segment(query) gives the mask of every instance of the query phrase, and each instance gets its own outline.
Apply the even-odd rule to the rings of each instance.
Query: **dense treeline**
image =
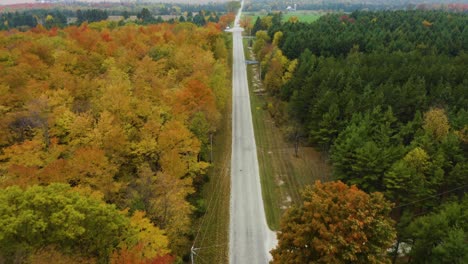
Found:
[[[106,11],[96,9],[78,10],[75,12],[57,9],[53,10],[37,9],[39,10],[31,10],[23,12],[18,12],[10,13],[12,12],[3,13],[0,17],[0,30],[7,30],[16,28],[25,31],[35,27],[40,24],[46,28],[49,29],[53,27],[58,27],[62,28],[68,25],[67,18],[76,18],[76,24],[80,25],[84,22],[90,23],[108,19],[108,15]]]
[[[48,29],[55,27],[62,28],[71,24],[80,25],[84,22],[91,23],[106,20],[111,16],[120,16],[123,18],[118,22],[121,26],[127,23],[148,24],[186,22],[190,22],[200,26],[203,26],[210,22],[217,23],[224,15],[236,12],[240,5],[239,1],[229,1],[224,3],[190,4],[144,3],[118,3],[100,3],[94,4],[91,9],[88,3],[55,4],[48,7],[43,5],[33,5],[32,10],[30,6],[25,7],[0,9],[0,30],[18,29],[22,31],[26,31],[40,24]],[[132,17],[137,17],[136,21]]]
[[[86,21],[87,22],[89,23],[96,22],[104,20],[107,20],[108,16],[108,15],[107,11],[103,10],[95,9],[89,9],[85,10],[77,10],[76,14],[77,22],[79,25]]]
[[[188,12],[186,16],[181,14],[178,18],[171,18],[167,21],[168,23],[183,22],[189,22],[199,26],[203,26],[209,23],[216,23],[220,22],[220,14],[212,11],[201,10],[198,12]],[[164,21],[161,16],[155,17],[148,9],[144,8],[137,15],[138,20],[135,22],[142,24],[150,24],[163,23]],[[232,16],[233,12],[228,14],[224,15],[224,19],[228,17]],[[221,21],[224,26],[227,21]]]
[[[48,29],[55,27],[62,28],[71,24],[76,25],[80,25],[85,22],[90,23],[108,20],[110,11],[95,9],[78,9],[75,13],[68,10],[40,10],[31,10],[20,13],[19,12],[11,13],[12,12],[4,13],[0,16],[0,30],[18,29],[22,31],[26,31],[37,26],[39,24]],[[199,26],[204,26],[208,23],[218,23],[222,17],[221,24],[225,26],[230,18],[232,13],[225,14],[208,10],[200,10],[197,12],[175,12],[180,16],[170,18],[165,20],[157,13],[153,13],[148,8],[144,8],[134,14],[124,11],[115,15],[121,16],[118,25],[122,26],[126,24],[133,24],[133,23],[145,25],[149,24],[185,22],[189,22]],[[129,19],[133,14],[137,19]]]
[[[3,30],[11,28],[15,28],[28,27],[28,29],[37,25],[37,21],[35,17],[33,15],[25,13],[20,13],[16,12],[14,13],[3,13],[0,17],[0,30]]]
[[[85,2],[42,4],[38,3],[34,4],[25,4],[0,6],[0,12],[16,12],[35,13],[42,10],[50,12],[55,10],[59,10],[68,16],[75,14],[77,10],[86,10],[91,8],[106,11],[112,16],[121,15],[125,12],[134,16],[144,8],[145,8],[156,15],[181,15],[182,13],[197,12],[201,10],[205,10],[220,13],[232,12],[234,7],[238,8],[239,4],[236,0],[231,2],[213,3],[199,4],[201,3],[157,3],[153,2],[129,3],[103,2],[96,2],[91,5]]]
[[[468,44],[467,15],[441,12],[356,12],[350,15],[328,15],[309,25],[293,22],[282,24],[273,21],[281,21],[273,17],[268,32],[260,30],[256,34],[257,40],[253,48],[264,69],[263,85],[273,98],[268,110],[294,134],[297,140],[301,136],[328,153],[333,166],[333,177],[369,192],[379,191],[396,204],[391,216],[398,221],[398,241],[416,245],[415,250],[409,253],[417,259],[431,252],[452,263],[463,262],[468,256],[468,250],[448,246],[468,237],[466,221],[458,227],[448,224],[444,231],[455,235],[435,238],[414,227],[423,221],[416,217],[438,210],[445,202],[461,198],[468,189],[468,88],[467,55]],[[427,240],[432,240],[431,248],[425,250],[416,250],[419,246],[431,244]]]
[[[370,11],[387,10],[411,10],[415,9],[428,10],[441,10],[464,11],[468,10],[468,6],[455,0],[451,1],[429,0],[431,1],[423,0],[395,0],[391,1],[385,0],[368,0],[364,1],[360,0],[330,0],[326,1],[320,0],[294,0],[296,1],[284,0],[271,1],[267,0],[256,0],[246,4],[245,8],[249,11],[259,11],[263,10],[270,11],[286,11],[286,7],[297,5],[297,10],[329,10],[343,12],[353,12],[357,10],[366,10]]]
[[[359,51],[366,53],[397,52],[395,51],[408,52],[418,50],[425,54],[432,53],[454,56],[460,52],[468,50],[468,16],[463,14],[427,11],[364,12],[360,11],[347,15],[332,14],[321,17],[317,23],[287,23],[278,27],[270,27],[270,36],[277,31],[281,31],[285,34],[283,40],[279,45],[284,54],[290,58],[298,58],[305,49],[309,49],[313,53],[318,56],[322,55],[326,57],[333,56],[346,56],[353,46],[359,45]]]
[[[169,241],[162,251],[177,257],[183,256],[188,249],[187,242],[192,234],[190,229],[192,213],[197,209],[196,194],[204,180],[208,165],[209,135],[216,132],[229,92],[227,38],[216,24],[199,27],[189,23],[115,27],[112,23],[98,22],[69,27],[62,30],[39,27],[24,33],[14,31],[0,32],[0,183],[1,187],[43,185],[57,182],[72,185],[72,190],[90,189],[102,193],[103,200],[116,205],[119,211],[129,207],[128,217],[141,216],[141,210]],[[122,259],[121,263],[128,263],[129,259],[147,256],[144,247],[134,238],[127,249],[114,241],[105,247],[107,251],[98,253],[84,248],[71,252],[68,246],[77,237],[70,237],[64,248],[54,248],[64,254],[76,253],[78,257],[94,258],[101,262],[109,257],[115,249],[121,251],[113,258]],[[21,242],[29,245],[23,252],[13,245],[0,254],[8,260],[22,254],[27,255],[43,247],[47,241],[62,241],[58,237],[36,242],[28,238]],[[0,234],[0,247],[7,247],[14,238]],[[66,217],[68,210],[74,210],[71,205],[57,211],[60,217]],[[51,230],[55,236],[69,236],[67,233]],[[21,191],[17,188],[9,190],[19,196]],[[48,235],[39,231],[38,235]]]

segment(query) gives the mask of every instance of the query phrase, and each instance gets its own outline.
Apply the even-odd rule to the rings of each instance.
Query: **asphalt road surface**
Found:
[[[231,264],[259,264],[268,263],[271,258],[269,251],[276,245],[276,235],[267,226],[262,196],[255,140],[252,120],[244,51],[242,41],[242,30],[239,26],[240,10],[236,18],[235,25],[231,30],[233,37],[233,74],[232,78],[233,86],[232,143],[231,177],[230,222],[230,240],[229,255]]]

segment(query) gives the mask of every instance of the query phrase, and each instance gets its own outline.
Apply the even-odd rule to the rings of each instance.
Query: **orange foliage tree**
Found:
[[[382,194],[378,193],[368,194],[360,190],[355,186],[350,187],[341,182],[334,182],[324,183],[316,182],[314,186],[306,188],[302,195],[304,201],[301,206],[294,206],[287,211],[281,221],[281,229],[278,235],[279,244],[277,248],[272,251],[273,263],[390,263],[386,255],[386,250],[393,244],[395,237],[395,231],[393,227],[393,222],[388,215],[391,209],[391,204],[385,200]]]
[[[205,27],[197,27],[189,23],[163,24],[144,26],[130,25],[118,27],[107,22],[101,22],[47,31],[43,26],[27,32],[0,32],[0,186],[46,184],[61,182],[80,187],[89,187],[104,194],[105,200],[133,210],[148,209],[147,216],[153,224],[168,232],[171,255],[180,255],[189,235],[190,219],[193,207],[187,200],[187,196],[194,192],[193,179],[204,174],[208,165],[206,158],[200,152],[207,149],[207,137],[216,131],[229,91],[226,38],[218,26],[210,23]],[[150,171],[145,172],[151,180],[147,189],[158,191],[152,196],[140,197],[132,194],[140,185],[140,172],[143,167]],[[232,20],[233,14],[223,18],[224,24]],[[160,260],[150,263],[165,263]],[[165,210],[167,216],[160,215]]]

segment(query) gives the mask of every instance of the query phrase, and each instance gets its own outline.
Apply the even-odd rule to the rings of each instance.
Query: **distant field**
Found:
[[[289,18],[294,16],[297,17],[300,22],[303,22],[308,23],[316,21],[321,15],[320,13],[307,11],[296,11],[298,12],[293,12],[284,14],[283,17],[283,21],[285,22],[289,20]]]
[[[283,22],[287,22],[290,18],[290,17],[296,16],[300,22],[303,22],[308,23],[316,21],[319,17],[323,15],[323,13],[314,11],[297,11],[295,12],[283,13]],[[243,12],[243,15],[252,18],[252,23],[254,23],[257,17],[262,17],[267,15],[267,13],[265,12]]]

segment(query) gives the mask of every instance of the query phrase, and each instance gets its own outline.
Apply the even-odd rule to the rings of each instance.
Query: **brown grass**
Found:
[[[257,66],[248,66],[249,90],[250,88],[251,103],[261,178],[262,186],[262,191],[268,223],[270,227],[274,230],[278,229],[280,217],[284,210],[294,203],[300,203],[300,193],[305,185],[312,184],[317,180],[328,180],[330,173],[330,168],[322,154],[310,147],[299,147],[298,157],[295,156],[294,145],[286,140],[284,135],[280,128],[276,125],[270,114],[263,107],[268,101],[267,95],[261,95],[251,92],[255,89],[261,88],[260,82],[256,76],[258,76]],[[247,58],[252,59],[253,55],[250,50],[246,48],[246,54]]]
[[[202,195],[206,202],[207,209],[206,214],[194,227],[201,230],[195,242],[195,263],[228,263],[229,249],[229,222],[230,200],[230,177],[231,155],[231,98],[228,98],[227,106],[224,115],[224,122],[222,127],[213,138],[213,165],[209,173],[209,182],[205,184]]]

